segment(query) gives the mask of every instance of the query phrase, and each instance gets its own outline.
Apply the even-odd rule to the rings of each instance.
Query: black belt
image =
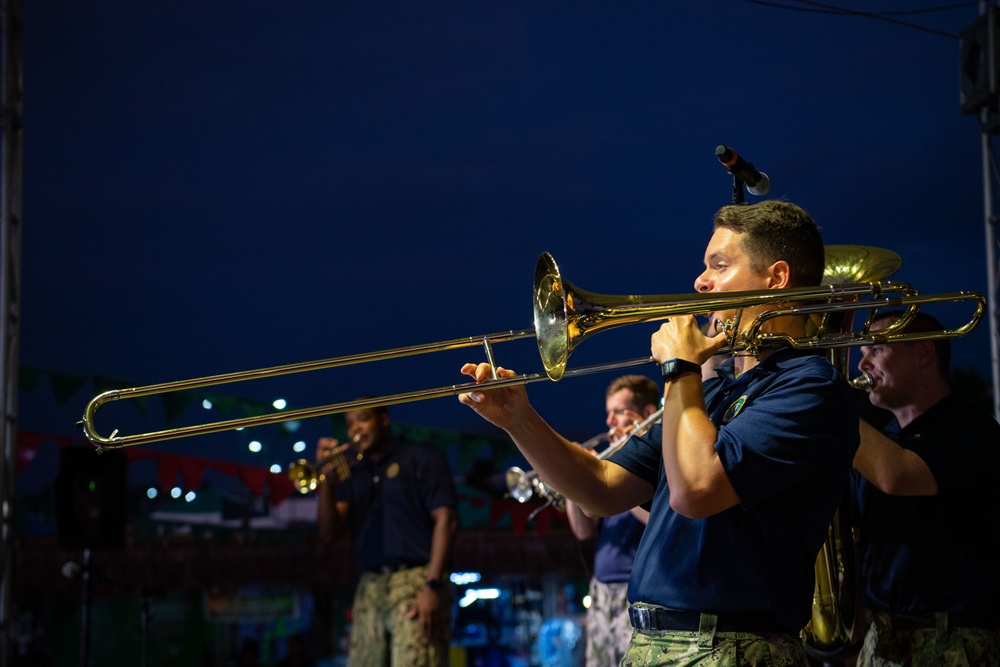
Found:
[[[958,628],[962,627],[995,629],[1000,626],[1000,616],[963,612],[948,612],[947,628]],[[896,615],[878,611],[879,615],[886,619],[893,630],[902,631],[910,631],[937,627],[935,614],[913,615]]]
[[[635,607],[630,606],[628,611],[632,626],[641,631],[698,631],[700,627],[701,612],[677,610],[663,608]],[[718,614],[716,624],[716,632],[739,632],[760,634],[779,633],[789,633],[787,629],[782,628],[769,617],[757,614]]]

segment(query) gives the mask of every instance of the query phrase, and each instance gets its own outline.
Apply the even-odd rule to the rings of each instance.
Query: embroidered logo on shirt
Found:
[[[747,400],[747,396],[743,395],[733,402],[726,411],[723,418],[723,422],[727,423],[733,419],[741,410],[744,406]]]
[[[398,462],[393,462],[387,467],[385,475],[389,479],[393,479],[399,474],[400,468]]]

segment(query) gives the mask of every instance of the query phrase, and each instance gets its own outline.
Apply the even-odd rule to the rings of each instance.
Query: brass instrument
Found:
[[[857,603],[857,582],[852,529],[849,522],[850,512],[850,494],[846,493],[829,526],[827,537],[817,556],[814,567],[814,594],[810,619],[800,633],[804,648],[811,658],[824,663],[845,659],[854,652]],[[846,263],[831,260],[828,252],[824,282],[867,282],[885,279],[897,270],[901,263],[899,257],[883,256],[874,261],[864,258]],[[830,351],[830,360],[846,378],[848,374],[848,356],[846,347]],[[847,381],[853,389],[868,389],[873,381],[872,376],[866,372]],[[841,321],[830,325],[845,331],[852,331],[854,312],[846,312],[840,315]],[[912,308],[906,311],[900,319],[911,320],[914,312]],[[869,327],[877,313],[870,311],[865,327]]]
[[[732,333],[726,353],[756,355],[761,348],[785,345],[800,349],[830,349],[899,341],[963,336],[974,328],[985,313],[986,299],[976,291],[919,297],[915,288],[905,283],[870,283],[722,293],[671,295],[604,295],[585,291],[564,280],[552,256],[543,252],[536,265],[534,281],[534,328],[510,331],[314,361],[104,392],[90,400],[78,425],[99,451],[262,425],[324,416],[343,412],[457,395],[473,390],[485,390],[639,366],[653,361],[646,357],[569,369],[565,366],[572,351],[589,336],[617,326],[665,319],[675,315],[695,315],[735,308],[740,314],[730,328],[733,333],[744,329],[737,322],[744,308],[764,305],[776,307],[755,319],[744,334]],[[545,371],[489,381],[483,384],[467,383],[313,407],[123,436],[115,428],[109,436],[99,435],[94,416],[101,406],[121,399],[141,397],[396,358],[482,345],[488,361],[494,366],[492,344],[535,337]],[[878,308],[905,306],[915,310],[922,303],[973,301],[977,307],[971,319],[962,326],[941,332],[900,334],[908,319],[906,315],[887,328],[872,332],[867,325],[857,332],[832,331],[827,322],[847,312],[870,309],[869,323]],[[826,254],[846,276],[861,257],[870,264],[891,263],[895,253],[861,246],[829,246]],[[818,321],[816,334],[795,339],[762,331],[765,321],[777,317],[802,315]]]
[[[517,466],[512,466],[505,472],[505,482],[510,496],[520,503],[525,503],[533,496],[546,499],[551,504],[561,511],[565,508],[564,503],[560,502],[559,495],[540,479],[535,471],[525,471]],[[584,450],[594,449],[610,441],[614,432],[610,430],[594,436],[578,446]]]
[[[363,457],[362,452],[355,452],[353,456],[344,456],[361,439],[357,434],[351,441],[340,445],[328,456],[315,465],[303,457],[289,465],[288,475],[296,491],[302,494],[306,494],[314,491],[327,479],[327,473],[323,470],[328,466],[332,466],[332,472],[336,473],[338,480],[343,481],[349,477],[352,469]]]
[[[866,371],[860,375],[849,380],[849,383],[852,388],[867,391],[873,386],[874,380],[871,374]]]
[[[532,470],[527,472],[516,466],[512,466],[505,472],[505,481],[511,497],[523,504],[534,495],[546,500],[545,504],[528,518],[551,504],[559,511],[565,511],[565,498],[540,479],[536,471]],[[635,423],[630,431],[611,443],[595,457],[601,460],[608,457],[628,441],[632,435],[640,434],[663,415],[662,407],[642,421]],[[580,449],[593,449],[608,441],[613,436],[613,430],[594,436],[580,445]]]

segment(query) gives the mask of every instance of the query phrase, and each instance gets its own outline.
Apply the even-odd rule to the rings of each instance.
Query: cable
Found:
[[[747,3],[805,12],[862,16],[929,33],[953,39],[958,39],[957,35],[892,18],[889,15],[895,15],[944,11],[971,6],[977,2],[968,2],[919,10],[899,10],[887,12],[871,12],[848,9],[811,0],[786,0],[786,2],[795,2],[812,7],[796,7],[791,5],[763,0],[741,0]]]

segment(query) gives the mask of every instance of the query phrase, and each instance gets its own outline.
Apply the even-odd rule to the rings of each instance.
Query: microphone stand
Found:
[[[89,548],[85,548],[83,552],[81,574],[81,602],[79,648],[79,663],[81,667],[89,667],[89,654],[90,622],[92,574],[91,565],[91,553]]]
[[[731,203],[734,205],[738,205],[745,204],[744,185],[744,181],[737,175],[733,174],[733,179],[732,198]]]
[[[150,607],[150,599],[149,592],[144,588],[139,590],[140,606],[140,667],[148,667],[148,653],[149,631]]]

